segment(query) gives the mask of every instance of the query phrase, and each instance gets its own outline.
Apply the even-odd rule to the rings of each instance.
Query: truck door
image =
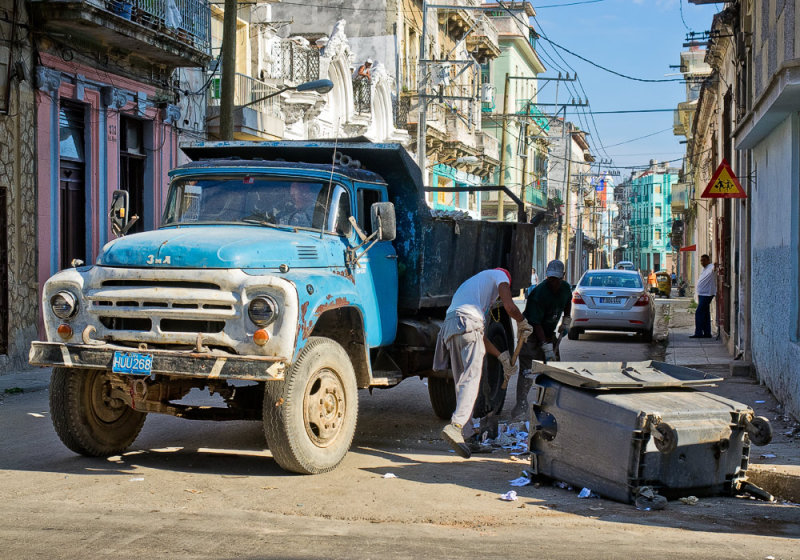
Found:
[[[393,342],[396,334],[397,323],[398,281],[397,256],[391,241],[377,242],[360,260],[357,269],[353,271],[356,282],[356,287],[362,298],[367,313],[372,312],[367,306],[372,305],[375,313],[379,316],[380,336],[376,336],[377,333],[366,333],[371,346],[385,345]],[[373,203],[387,200],[385,191],[378,186],[366,185],[356,185],[356,216],[360,228],[368,235],[373,233],[370,215],[370,210]]]

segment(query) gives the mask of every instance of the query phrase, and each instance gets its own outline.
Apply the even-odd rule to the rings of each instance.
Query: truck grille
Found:
[[[124,272],[118,270],[111,278],[99,271],[105,277],[96,279],[85,291],[88,311],[97,319],[97,337],[121,343],[139,343],[144,342],[157,346],[183,345],[194,344],[198,334],[203,334],[204,345],[232,350],[237,341],[226,335],[227,321],[233,321],[237,326],[242,320],[242,306],[237,287],[233,285],[226,289],[216,282],[202,281],[206,271],[196,270],[169,271],[169,278],[119,278]],[[151,274],[166,274],[162,269]],[[149,274],[138,270],[136,275]]]

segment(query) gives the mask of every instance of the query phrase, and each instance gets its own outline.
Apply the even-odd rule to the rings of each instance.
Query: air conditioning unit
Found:
[[[495,86],[489,83],[484,83],[481,87],[481,103],[494,104],[495,94],[496,90]]]

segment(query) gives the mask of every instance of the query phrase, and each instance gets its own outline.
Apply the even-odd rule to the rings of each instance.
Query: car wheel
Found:
[[[568,332],[568,339],[571,340],[578,340],[580,335],[579,329],[577,328],[570,328]]]
[[[644,342],[652,342],[653,338],[653,331],[654,327],[652,326],[651,325],[650,329],[641,333]]]

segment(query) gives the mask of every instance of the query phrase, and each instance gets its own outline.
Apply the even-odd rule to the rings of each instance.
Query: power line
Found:
[[[655,132],[634,138],[621,142],[607,146],[605,147],[608,148],[615,147],[633,142],[642,139],[657,135],[667,131],[672,130],[672,126]]]
[[[537,5],[536,10],[547,8],[565,7],[583,4],[588,4],[602,2],[606,0],[583,0],[569,3],[561,4],[557,4],[538,6]]]

